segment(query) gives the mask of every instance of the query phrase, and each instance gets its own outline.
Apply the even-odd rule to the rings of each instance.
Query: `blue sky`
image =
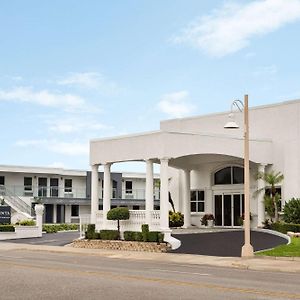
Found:
[[[245,93],[249,94],[250,105],[253,106],[300,98],[300,62],[299,58],[300,48],[299,36],[300,28],[300,0],[260,0],[256,1],[186,0],[151,0],[79,1],[57,0],[47,1],[0,1],[0,35],[1,39],[0,56],[0,111],[3,129],[1,137],[0,164],[47,166],[62,166],[68,168],[88,169],[88,139],[155,130],[159,129],[159,120],[228,110],[233,99],[242,98]],[[114,170],[124,169],[124,165],[115,166]]]

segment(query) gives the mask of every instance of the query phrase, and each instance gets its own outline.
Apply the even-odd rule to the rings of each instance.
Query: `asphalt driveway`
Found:
[[[70,243],[75,239],[79,238],[79,231],[70,231],[68,232],[47,233],[43,233],[43,236],[38,238],[28,238],[22,239],[8,240],[2,241],[4,242],[26,244],[40,245],[57,246],[62,246],[66,245]]]
[[[225,231],[223,232],[204,233],[184,234],[178,234],[172,235],[176,238],[180,240],[182,244],[180,248],[170,252],[177,253],[191,254],[204,255],[217,256],[232,257],[241,257],[241,248],[244,243],[244,231]],[[279,245],[287,243],[287,240],[281,237],[273,235],[268,233],[263,232],[251,231],[251,242],[253,246],[255,251],[272,248]]]

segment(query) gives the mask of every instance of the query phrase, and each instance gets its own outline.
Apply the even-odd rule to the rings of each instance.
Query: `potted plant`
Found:
[[[213,214],[206,214],[202,217],[201,222],[201,224],[209,227],[213,227],[215,219]]]

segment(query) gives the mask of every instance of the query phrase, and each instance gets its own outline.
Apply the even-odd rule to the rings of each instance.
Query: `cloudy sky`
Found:
[[[98,138],[159,129],[159,120],[228,110],[233,99],[240,98],[247,92],[252,106],[300,98],[300,37],[300,0],[258,0],[254,1],[190,0],[123,0],[109,1],[89,0],[83,1],[53,0],[49,1],[15,0],[0,2],[0,112],[2,124],[0,155],[0,164],[47,166],[88,169],[88,143],[90,138]],[[124,165],[119,165],[114,170],[124,169]]]

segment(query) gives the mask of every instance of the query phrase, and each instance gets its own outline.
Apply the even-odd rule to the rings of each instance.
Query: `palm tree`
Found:
[[[278,200],[277,202],[278,197],[278,193],[276,193],[276,185],[280,184],[283,180],[284,179],[284,175],[280,172],[276,172],[273,170],[272,169],[269,173],[259,172],[257,176],[258,179],[263,179],[267,186],[270,186],[270,190],[271,192],[270,197],[272,200],[272,201],[274,208],[274,219],[276,223],[278,220]],[[265,190],[265,188],[261,188],[263,189],[258,190],[258,192]]]

